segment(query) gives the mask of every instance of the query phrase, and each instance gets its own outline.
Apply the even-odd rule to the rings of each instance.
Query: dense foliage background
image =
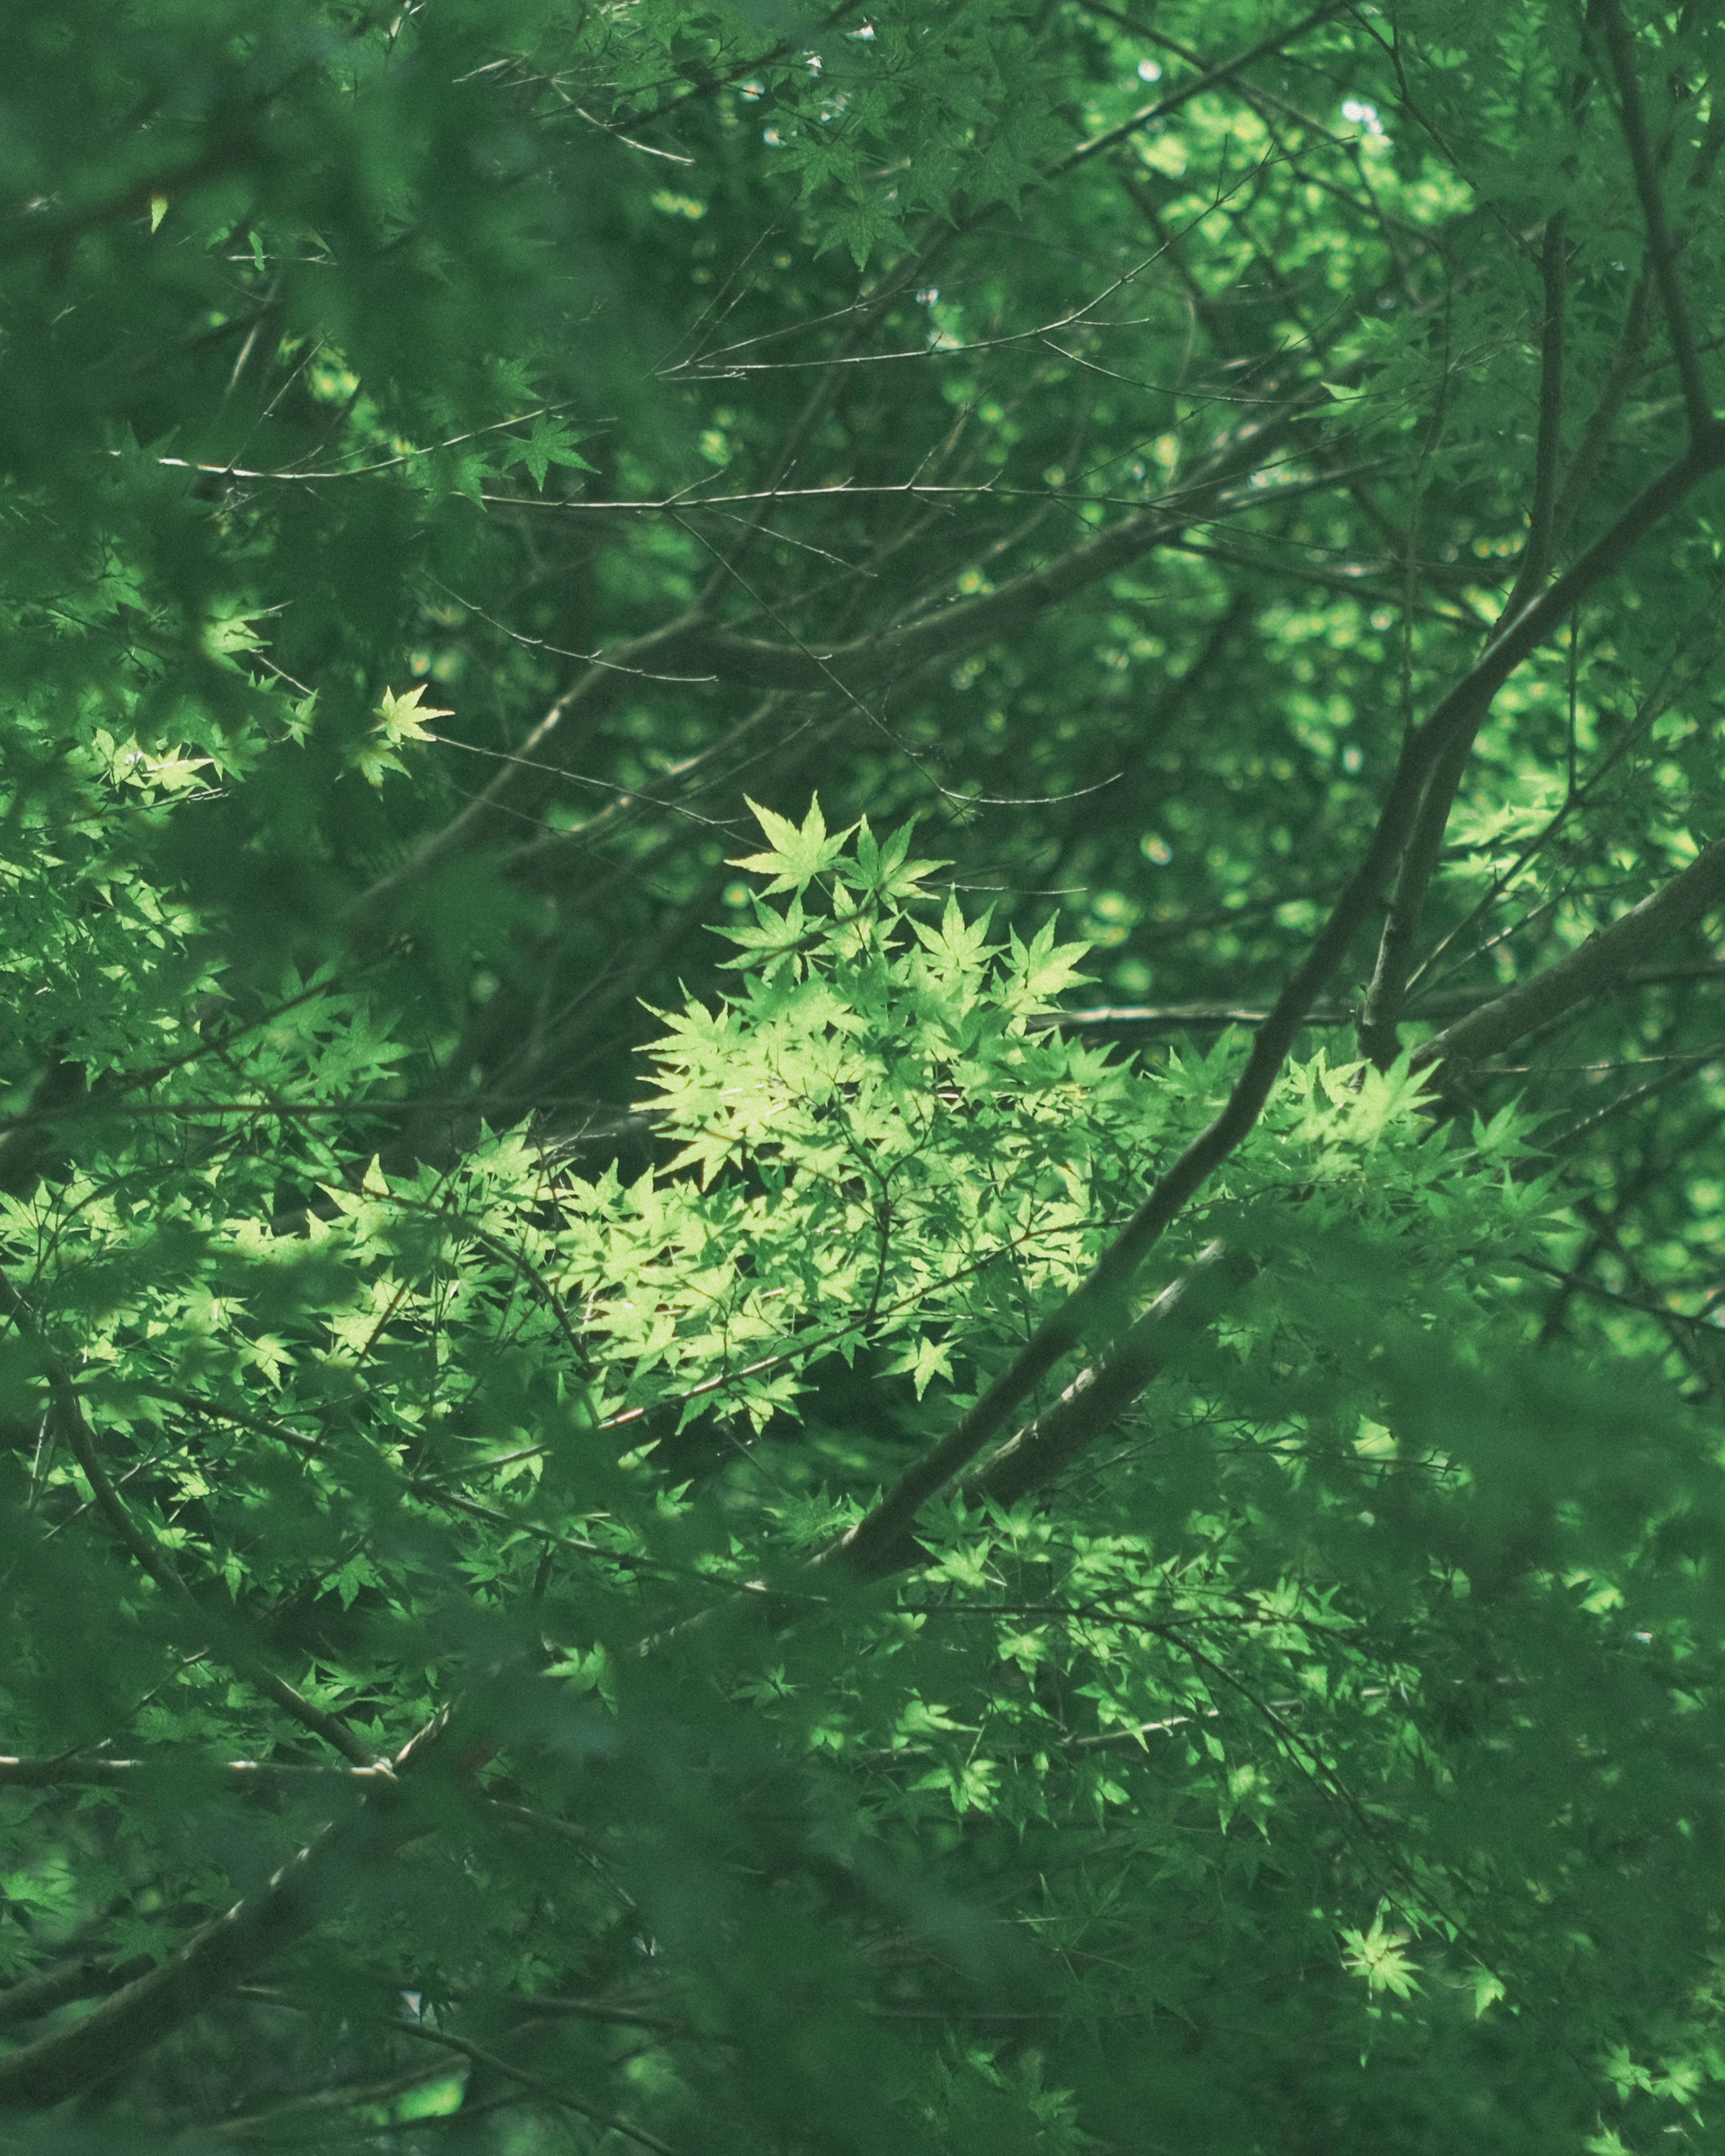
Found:
[[[0,2147],[23,2151],[272,2147],[764,2156],[1644,2150],[1725,2145],[1725,1471],[1722,1473],[1725,839],[1721,18],[1639,1],[938,0],[809,15],[778,0],[45,1],[0,14],[0,865],[8,988],[0,1029]]]

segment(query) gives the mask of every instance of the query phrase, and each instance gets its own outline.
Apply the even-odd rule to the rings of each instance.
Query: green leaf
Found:
[[[542,491],[548,469],[552,464],[592,473],[596,468],[582,455],[576,445],[583,439],[569,423],[553,416],[542,414],[536,418],[527,441],[512,443],[502,459],[506,467],[517,462],[524,465],[535,485]]]
[[[769,842],[768,850],[732,860],[729,865],[770,877],[761,896],[770,896],[786,892],[802,893],[816,877],[829,870],[839,857],[850,834],[850,830],[829,834],[818,799],[814,798],[801,827],[750,799],[747,804]]]

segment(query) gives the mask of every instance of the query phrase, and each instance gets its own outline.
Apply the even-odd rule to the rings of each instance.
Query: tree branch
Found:
[[[1081,1370],[1050,1409],[1014,1435],[961,1487],[966,1500],[1008,1507],[1065,1468],[1122,1415],[1163,1368],[1170,1323],[1201,1322],[1207,1298],[1198,1294],[1206,1278],[1250,1277],[1250,1263],[1216,1240],[1206,1247],[1191,1269],[1165,1290],[1094,1364]],[[1440,1060],[1467,1060],[1502,1049],[1612,983],[1653,948],[1725,900],[1725,840],[1720,840],[1660,891],[1538,978],[1478,1009],[1414,1053],[1414,1069]],[[911,1532],[913,1510],[886,1500],[816,1563],[844,1561],[870,1578],[884,1577],[915,1562],[919,1553]]]
[[[1692,439],[1700,441],[1713,426],[1713,414],[1701,370],[1693,332],[1678,275],[1676,254],[1671,238],[1658,174],[1647,131],[1631,36],[1618,0],[1596,0],[1619,90],[1621,121],[1645,221],[1654,272],[1658,283],[1679,374]]]
[[[201,1640],[249,1684],[358,1766],[375,1767],[379,1755],[336,1716],[305,1697],[254,1656],[222,1636],[156,1541],[122,1502],[101,1460],[69,1375],[49,1351],[29,1307],[11,1283],[0,1277],[0,1305],[22,1333],[31,1340],[47,1360],[52,1420],[89,1484],[98,1508],[124,1548],[193,1623]]]
[[[208,2005],[246,1974],[309,1930],[341,1902],[341,1866],[345,1860],[381,1861],[427,1830],[421,1822],[400,1815],[397,1777],[418,1763],[442,1734],[448,1718],[439,1714],[398,1753],[379,1789],[323,1829],[261,1887],[193,1933],[175,1953],[121,1988],[73,2025],[0,2057],[0,2107],[52,2105],[108,2081]]]
[[[1449,1065],[1472,1063],[1500,1051],[1608,988],[1665,940],[1696,922],[1725,899],[1725,839],[1708,846],[1687,869],[1554,965],[1460,1019],[1415,1051],[1411,1061],[1416,1069],[1440,1062]]]
[[[0,1755],[0,1788],[36,1789],[124,1785],[166,1763],[143,1758],[100,1757],[91,1758]],[[385,1761],[344,1768],[308,1763],[227,1759],[209,1766],[208,1773],[238,1789],[270,1789],[303,1784],[310,1781],[364,1782],[391,1779],[394,1769]],[[182,1768],[183,1760],[175,1760],[173,1768]]]
[[[1399,1049],[1399,1030],[1426,896],[1441,856],[1448,819],[1477,733],[1476,726],[1457,735],[1427,779],[1415,824],[1401,860],[1382,934],[1359,1033],[1363,1053],[1380,1069],[1389,1068]],[[1540,406],[1528,534],[1519,571],[1503,612],[1512,620],[1546,579],[1554,550],[1558,476],[1562,452],[1567,253],[1562,212],[1548,220],[1541,255],[1543,295]]]
[[[1100,1007],[1059,1013],[1046,1021],[1049,1027],[1067,1032],[1134,1034],[1213,1026],[1260,1025],[1269,1015],[1267,1006],[1218,1003],[1211,1004]],[[1709,960],[1685,965],[1630,968],[1609,984],[1614,989],[1704,980],[1725,982],[1725,964]],[[1473,992],[1447,991],[1420,998],[1405,1015],[1414,1019],[1458,1019],[1494,1000]],[[1338,1027],[1356,1023],[1357,1011],[1353,1006],[1332,1004],[1312,1007],[1302,1023],[1310,1027]]]
[[[1178,110],[1194,98],[1230,80],[1236,74],[1260,59],[1277,55],[1310,30],[1344,12],[1353,0],[1325,0],[1323,3],[1286,31],[1277,31],[1231,60],[1216,65],[1119,125],[1080,144],[1052,167],[1045,177],[1053,180]]]
[[[1113,573],[1230,507],[1260,507],[1266,499],[1286,499],[1298,486],[1328,487],[1330,478],[1301,480],[1230,501],[1229,489],[1260,467],[1266,454],[1327,400],[1321,384],[1297,391],[1271,416],[1250,419],[1223,437],[1190,484],[1121,519],[1097,536],[994,591],[830,646],[768,642],[718,628],[698,609],[624,645],[583,672],[552,706],[491,784],[400,867],[349,903],[341,920],[363,938],[380,933],[394,904],[406,891],[468,851],[501,841],[535,814],[569,765],[582,741],[643,672],[769,690],[835,690],[848,697],[916,667],[974,649]]]
[[[1165,1229],[1253,1128],[1309,1008],[1330,980],[1371,911],[1409,834],[1429,775],[1459,738],[1472,738],[1502,685],[1586,594],[1624,564],[1637,544],[1698,485],[1725,465],[1725,429],[1713,427],[1630,503],[1562,578],[1505,627],[1475,665],[1408,737],[1368,851],[1307,953],[1266,1015],[1222,1111],[1171,1165],[1084,1281],[1045,1317],[1014,1361],[944,1438],[905,1471],[869,1515],[847,1532],[832,1555],[893,1547],[909,1532],[917,1511],[975,1458],[1060,1360],[1089,1334],[1111,1331],[1141,1263]]]
[[[1650,272],[1645,263],[1630,296],[1623,326],[1606,379],[1584,425],[1581,439],[1564,478],[1553,510],[1553,542],[1561,543],[1599,468],[1625,401],[1641,368],[1650,331]]]
[[[593,2123],[633,2141],[653,2152],[655,2156],[675,2156],[675,2152],[646,2129],[596,2106],[539,2076],[516,2066],[491,2051],[422,2022],[403,2023],[403,2032],[449,2050],[510,2080],[527,2091]]]
[[[1006,1507],[1069,1463],[1127,1409],[1163,1368],[1167,1328],[1174,1317],[1189,1318],[1194,1289],[1229,1255],[1220,1240],[1208,1245],[1191,1268],[1162,1292],[1094,1366],[1082,1369],[1049,1409],[1017,1432],[962,1487],[963,1496],[973,1503],[994,1502]],[[868,1578],[883,1578],[916,1563],[920,1554],[905,1507],[882,1504],[846,1537],[819,1554],[814,1569],[839,1562]]]

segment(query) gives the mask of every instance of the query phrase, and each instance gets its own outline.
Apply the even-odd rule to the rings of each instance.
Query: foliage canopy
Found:
[[[11,981],[0,1049],[0,2148],[912,2152],[1625,2151],[1717,2141],[1725,2066],[1725,1460],[1718,1435],[1725,1066],[1711,931],[1725,901],[1717,395],[1725,23],[1634,0],[951,0],[809,16],[778,1],[49,2],[0,21],[0,879]]]

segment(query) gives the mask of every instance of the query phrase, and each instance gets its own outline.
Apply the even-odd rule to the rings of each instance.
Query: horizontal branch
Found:
[[[680,661],[740,685],[814,691],[824,689],[863,690],[931,661],[963,655],[1159,549],[1181,541],[1193,527],[1227,514],[1334,485],[1334,478],[1287,481],[1242,495],[1230,491],[1242,478],[1260,468],[1266,451],[1283,441],[1294,425],[1322,408],[1326,393],[1315,388],[1289,400],[1275,418],[1248,422],[1235,431],[1196,481],[1120,519],[1079,547],[978,597],[931,609],[898,628],[874,632],[828,647],[766,642],[723,630],[691,631],[679,654]]]
[[[121,1787],[155,1771],[171,1772],[178,1779],[183,1776],[187,1764],[182,1756],[154,1761],[144,1758],[34,1757],[0,1754],[0,1789],[41,1789],[100,1786]],[[339,1767],[311,1763],[264,1762],[242,1759],[211,1763],[205,1770],[212,1778],[240,1789],[287,1787],[326,1780],[347,1783],[393,1780],[394,1768],[386,1762]]]
[[[1156,1005],[1100,1006],[1055,1014],[1041,1024],[1064,1032],[1158,1032],[1194,1026],[1259,1026],[1269,1017],[1269,1007],[1218,1002]],[[1705,961],[1686,965],[1632,968],[1618,974],[1599,991],[1625,991],[1640,987],[1713,981],[1725,983],[1725,962]],[[1457,991],[1418,998],[1404,1016],[1411,1021],[1458,1017],[1482,1009],[1495,999],[1472,992]],[[1304,1017],[1307,1026],[1327,1028],[1356,1024],[1359,1014],[1357,1005],[1327,1004],[1313,1007]]]

